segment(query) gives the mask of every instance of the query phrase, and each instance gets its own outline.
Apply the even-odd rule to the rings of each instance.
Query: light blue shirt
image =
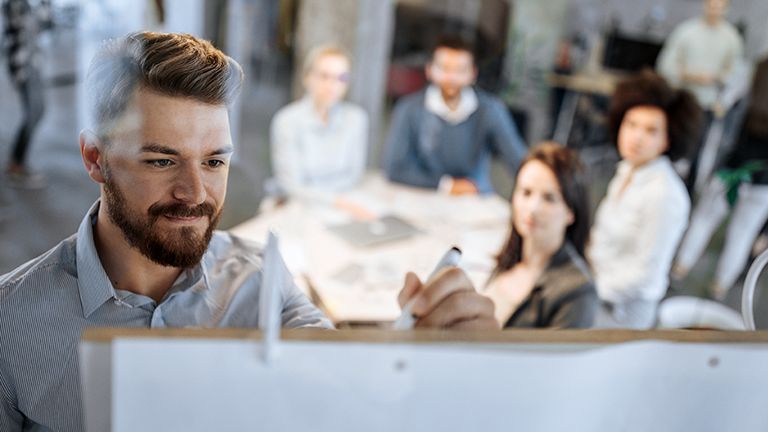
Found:
[[[271,146],[273,171],[282,188],[291,196],[308,199],[324,199],[323,195],[329,195],[352,187],[359,183],[365,171],[368,142],[368,116],[363,109],[351,103],[342,101],[334,105],[328,113],[327,123],[322,120],[313,108],[311,99],[306,97],[284,107],[276,113],[271,124]]]
[[[78,358],[78,345],[81,333],[86,327],[257,327],[262,270],[261,250],[254,244],[224,232],[216,232],[200,264],[183,272],[159,304],[148,297],[114,288],[101,264],[93,241],[93,227],[99,204],[97,201],[83,220],[77,233],[41,256],[0,277],[0,431],[83,431],[83,421]],[[332,328],[331,324],[292,282],[282,288],[282,325],[289,328],[302,327]],[[293,281],[286,267],[282,263],[283,280]]]

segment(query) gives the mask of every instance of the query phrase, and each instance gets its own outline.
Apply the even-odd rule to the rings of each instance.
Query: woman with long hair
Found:
[[[483,293],[494,301],[496,318],[503,327],[549,327],[578,328],[591,326],[598,307],[598,299],[589,269],[583,257],[590,226],[589,203],[584,168],[575,152],[555,143],[545,143],[531,149],[518,170],[511,201],[512,218],[509,238],[497,257],[497,265]]]

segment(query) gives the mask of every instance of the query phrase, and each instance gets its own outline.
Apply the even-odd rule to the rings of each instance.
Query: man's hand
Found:
[[[416,299],[412,311],[417,320],[414,326],[425,328],[429,327],[462,330],[497,330],[501,327],[494,317],[494,304],[490,299],[476,292],[471,282],[463,271],[455,267],[445,269],[433,278],[428,284],[424,285],[414,273],[409,272],[406,276],[404,287],[397,297],[401,308],[412,299]]]
[[[454,178],[453,181],[450,192],[451,195],[478,194],[478,190],[473,182],[465,178]]]

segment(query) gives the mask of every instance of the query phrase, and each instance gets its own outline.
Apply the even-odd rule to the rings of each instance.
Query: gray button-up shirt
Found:
[[[81,333],[86,327],[104,326],[162,328],[167,327],[257,327],[258,305],[262,274],[261,250],[254,244],[224,232],[216,232],[200,264],[183,272],[159,304],[148,297],[114,288],[101,264],[94,244],[93,226],[98,205],[97,201],[82,222],[77,233],[41,256],[0,277],[0,431],[83,431],[83,420],[78,360],[78,344]],[[282,288],[282,326],[287,327],[315,327],[332,328],[331,324],[292,282]],[[293,281],[286,267],[282,265],[286,281]]]

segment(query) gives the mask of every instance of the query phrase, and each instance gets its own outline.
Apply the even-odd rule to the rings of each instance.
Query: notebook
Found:
[[[358,247],[368,247],[388,242],[408,238],[420,232],[416,227],[396,216],[390,215],[386,215],[374,220],[368,221],[357,221],[327,227],[329,230],[351,244]]]

